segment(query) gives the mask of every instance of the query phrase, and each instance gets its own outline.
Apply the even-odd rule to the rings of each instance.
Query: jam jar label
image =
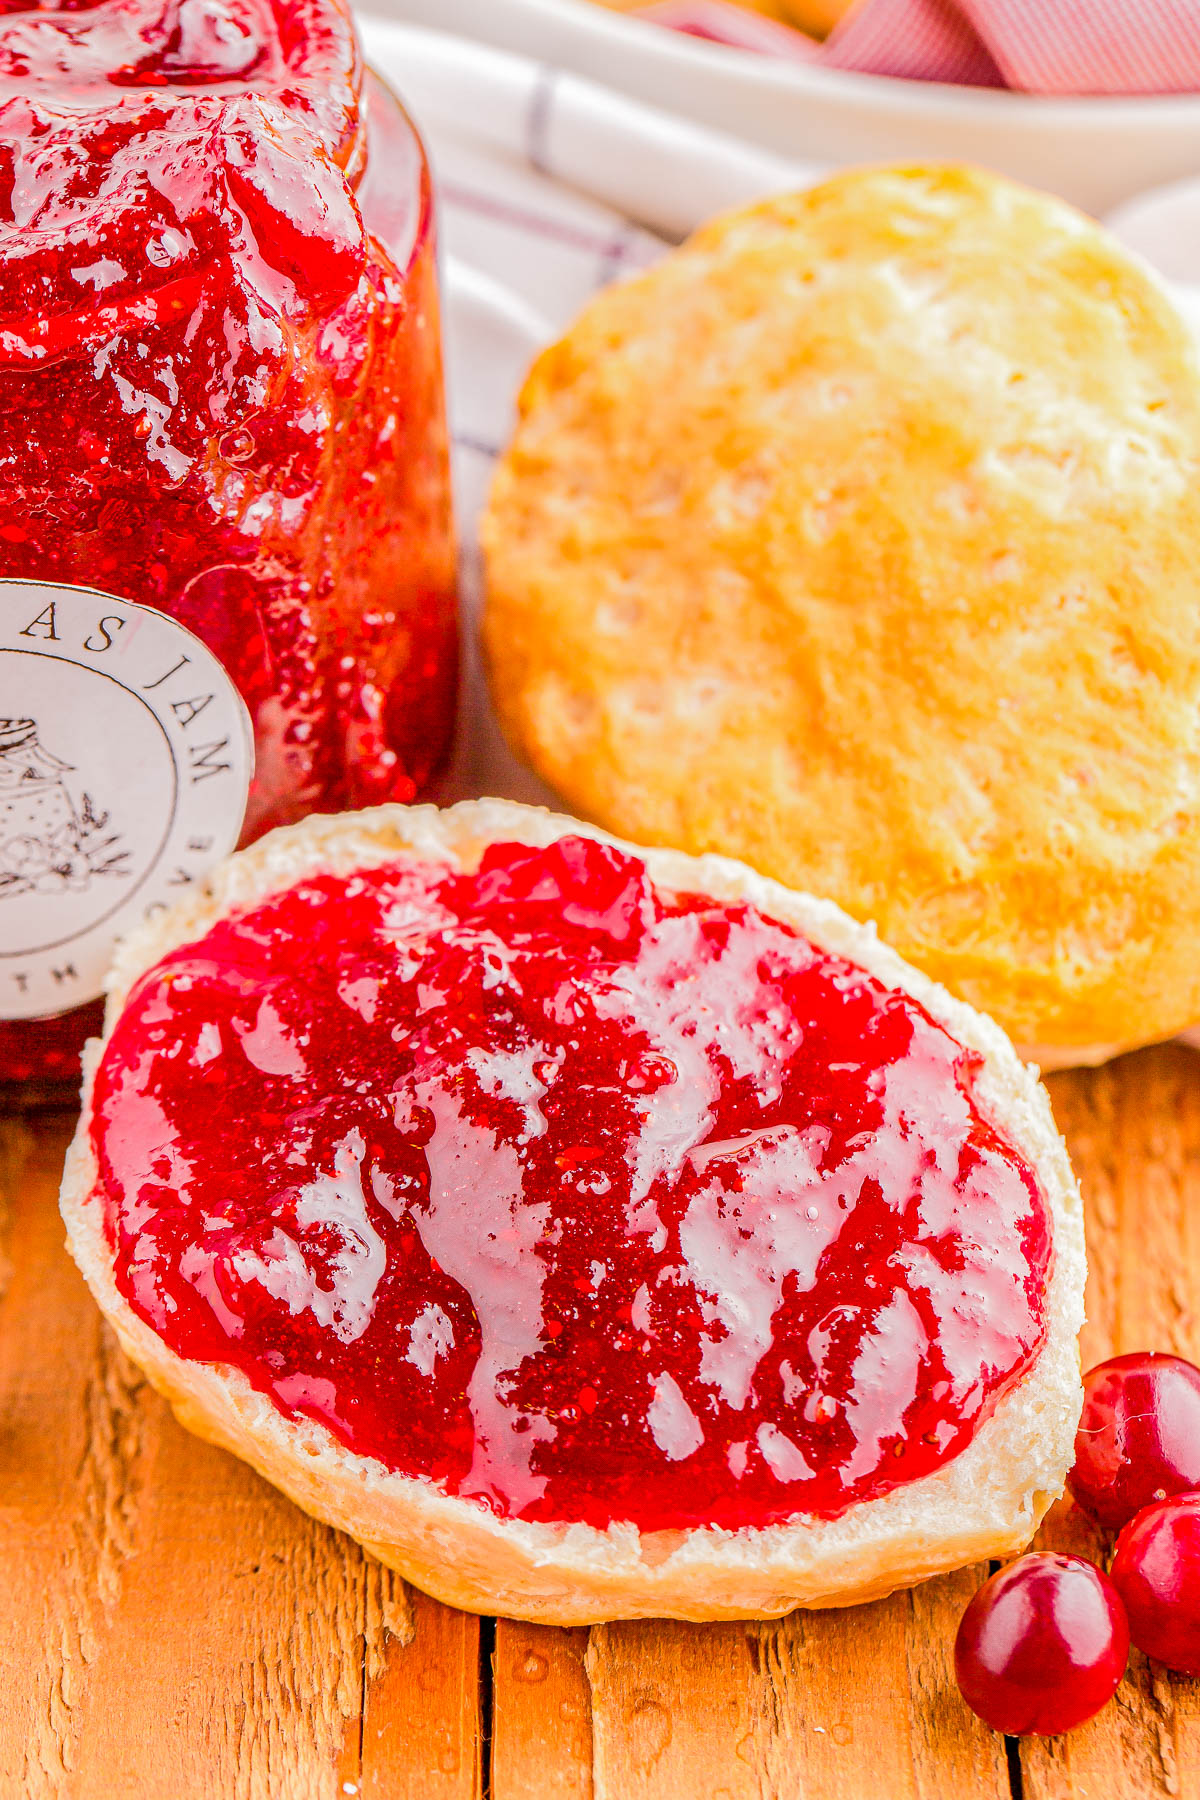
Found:
[[[84,587],[0,579],[0,1019],[36,1018],[65,1011],[100,995],[114,942],[129,928],[169,906],[234,846],[241,832],[253,762],[253,735],[245,704],[220,662],[193,633],[161,612]]]

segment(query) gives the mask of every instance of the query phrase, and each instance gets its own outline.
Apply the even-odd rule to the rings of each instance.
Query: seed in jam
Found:
[[[828,1517],[926,1474],[959,1452],[1042,1346],[1050,1240],[1046,1204],[1030,1165],[989,1121],[974,1092],[979,1063],[915,1002],[750,906],[656,889],[638,857],[570,836],[543,848],[497,843],[470,873],[408,857],[343,878],[315,874],[170,954],[134,988],[97,1071],[92,1132],[118,1285],[134,1309],[181,1356],[236,1366],[288,1414],[318,1418],[350,1448],[516,1518],[659,1527],[770,1525],[804,1511]]]

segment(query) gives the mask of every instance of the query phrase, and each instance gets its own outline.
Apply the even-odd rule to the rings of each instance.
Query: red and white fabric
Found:
[[[660,0],[643,8],[648,18],[690,34],[738,47],[818,62],[845,71],[983,87],[1001,87],[1048,95],[1117,95],[1200,91],[1200,0],[858,0],[824,44],[744,10],[728,0]]]
[[[954,0],[863,0],[846,17],[820,50],[821,61],[827,66],[856,72],[977,86],[1004,86],[1004,77],[979,35]]]

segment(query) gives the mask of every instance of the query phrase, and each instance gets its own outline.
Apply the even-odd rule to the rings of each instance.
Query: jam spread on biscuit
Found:
[[[213,648],[247,701],[258,753],[243,839],[310,812],[412,798],[443,765],[452,735],[456,673],[454,565],[430,182],[419,141],[393,96],[363,69],[344,0],[5,0],[0,6],[0,576],[94,587],[170,613]],[[0,1020],[0,1079],[69,1075],[77,1064],[79,1019],[11,1026]]]
[[[515,1518],[661,1528],[767,1526],[803,1511],[828,1517],[932,1471],[960,1451],[1041,1346],[1051,1242],[1046,1203],[1031,1167],[989,1122],[974,1093],[978,1062],[914,1001],[748,905],[658,890],[635,855],[570,836],[543,848],[493,844],[472,873],[407,857],[348,877],[316,876],[217,924],[200,940],[168,955],[135,987],[97,1072],[93,1134],[118,1286],[133,1308],[180,1356],[236,1366],[288,1415],[318,1418],[349,1448]]]

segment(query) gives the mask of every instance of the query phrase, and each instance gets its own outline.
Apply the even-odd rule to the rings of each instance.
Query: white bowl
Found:
[[[1059,99],[867,76],[790,63],[711,44],[608,11],[588,0],[367,0],[373,12],[476,38],[613,87],[629,96],[745,138],[783,155],[820,162],[909,159],[963,160],[980,163],[1060,194],[1093,213],[1103,213],[1142,190],[1200,172],[1200,95]]]
[[[1200,285],[1200,179],[1176,182],[1141,195],[1119,207],[1106,222],[1122,241],[1145,258],[1167,279],[1177,284],[1188,284],[1193,291]]]

